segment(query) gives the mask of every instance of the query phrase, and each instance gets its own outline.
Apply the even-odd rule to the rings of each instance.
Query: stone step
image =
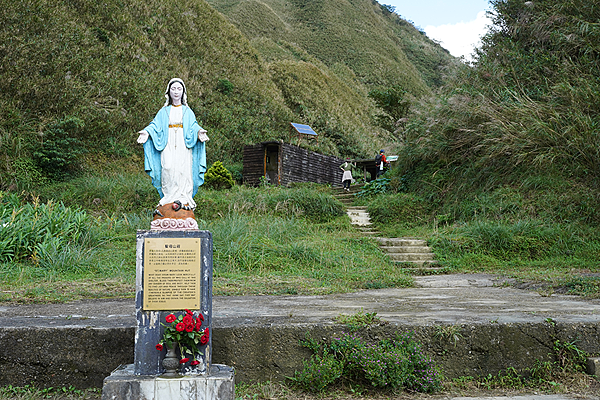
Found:
[[[347,208],[346,212],[350,215],[355,214],[359,214],[369,216],[370,214],[364,209],[355,208],[351,207],[347,207]]]
[[[376,238],[381,246],[427,246],[427,241],[422,239],[410,238],[385,238],[379,237],[381,238]]]
[[[434,261],[435,254],[431,253],[388,253],[388,255],[392,261],[399,262],[429,262]]]
[[[370,218],[367,213],[367,215],[361,214],[363,215],[353,214],[348,214],[350,218],[353,222],[356,221],[363,221],[370,222]]]
[[[380,246],[381,249],[388,253],[431,253],[431,249],[427,246]]]
[[[346,211],[346,212],[348,216],[353,217],[362,218],[366,218],[370,219],[370,217],[369,213],[357,211],[349,210]]]
[[[349,216],[352,225],[365,226],[371,225],[369,213],[367,212],[365,208],[353,207],[347,207],[347,215]]]
[[[356,221],[352,221],[351,224],[357,226],[368,226],[372,225],[372,223],[368,221],[362,220],[354,220]]]

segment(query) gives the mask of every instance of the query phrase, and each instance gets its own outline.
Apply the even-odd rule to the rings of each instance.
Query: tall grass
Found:
[[[600,97],[600,87],[597,78],[600,59],[596,50],[600,36],[593,26],[600,16],[598,8],[582,0],[566,2],[542,1],[531,7],[518,0],[492,1],[493,25],[486,36],[473,64],[465,66],[441,95],[415,107],[403,132],[405,145],[400,154],[401,175],[410,177],[407,189],[438,203],[442,213],[451,214],[458,219],[471,218],[462,202],[478,203],[477,197],[509,187],[521,193],[521,203],[532,209],[529,217],[568,222],[596,223],[599,213],[591,198],[598,196],[597,172],[600,150],[598,136]],[[543,189],[530,190],[518,187],[532,177],[549,176]],[[525,217],[520,210],[517,219]]]
[[[0,193],[0,219],[1,223],[0,236],[0,262],[17,261],[29,258],[42,267],[49,267],[57,257],[64,259],[64,251],[68,248],[76,247],[80,249],[96,245],[100,239],[99,232],[95,232],[90,229],[91,219],[84,210],[67,208],[63,204],[51,202],[43,204],[36,202],[21,205],[18,196]],[[75,251],[70,255],[78,259],[86,259],[85,252]]]
[[[328,188],[311,185],[300,185],[293,188],[266,187],[262,188],[235,187],[229,191],[202,190],[196,197],[198,206],[196,213],[200,228],[210,230],[213,236],[214,256],[214,293],[223,295],[246,294],[308,294],[346,292],[364,288],[409,286],[413,281],[382,254],[373,240],[360,237],[351,227],[340,203],[331,196]],[[107,207],[99,213],[92,204],[89,212],[78,206],[52,202],[26,203],[15,195],[2,195],[2,223],[10,225],[10,230],[0,228],[0,240],[3,244],[3,259],[0,263],[0,285],[3,289],[0,301],[61,301],[78,298],[131,296],[134,291],[136,230],[149,230],[152,208],[124,213],[124,206]],[[114,179],[108,185],[119,185]]]
[[[348,229],[347,222],[336,224],[315,225],[304,219],[280,217],[265,217],[232,214],[220,219],[209,222],[204,226],[213,233],[214,247],[215,294],[320,294],[351,291],[364,288],[410,286],[411,279],[398,270],[379,250],[375,243],[369,239],[359,238]]]

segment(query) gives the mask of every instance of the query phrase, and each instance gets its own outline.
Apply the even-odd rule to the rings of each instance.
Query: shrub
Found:
[[[395,123],[400,119],[406,116],[410,107],[410,102],[405,99],[407,92],[398,85],[394,85],[383,89],[376,89],[369,92],[368,96],[374,100],[378,106],[382,108],[386,113],[388,117],[381,117],[379,122],[381,126],[390,131],[393,131]]]
[[[374,344],[368,343],[357,334],[348,334],[344,333],[338,338],[334,338],[330,344],[321,344],[309,338],[301,342],[302,345],[312,350],[314,354],[309,361],[304,363],[304,369],[296,374],[292,379],[295,384],[301,388],[310,391],[321,391],[328,386],[341,380],[362,384],[380,389],[384,388],[401,389],[426,393],[432,393],[441,389],[441,375],[431,359],[423,355],[420,345],[412,339],[409,334],[398,334],[394,340],[384,340]]]
[[[221,161],[215,161],[205,174],[204,177],[205,181],[204,183],[207,187],[219,190],[222,189],[229,189],[234,186],[234,182],[231,174],[223,165]]]
[[[77,138],[77,134],[83,129],[84,124],[81,119],[74,117],[67,117],[49,126],[43,135],[43,140],[39,148],[32,153],[37,162],[44,172],[54,179],[64,179],[69,173],[73,173],[79,166],[79,157],[83,150],[81,143]]]
[[[228,95],[233,91],[234,87],[234,86],[229,80],[225,79],[219,79],[216,88],[216,90],[224,94]]]
[[[388,186],[390,185],[391,179],[387,177],[381,177],[366,183],[363,187],[361,191],[356,194],[357,197],[369,197],[388,192]]]

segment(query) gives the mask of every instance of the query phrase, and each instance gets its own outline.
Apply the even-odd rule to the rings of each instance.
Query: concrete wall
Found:
[[[490,324],[480,325],[463,325],[455,327],[457,342],[449,335],[452,327],[423,326],[419,327],[388,325],[366,329],[362,332],[374,341],[394,337],[395,333],[410,331],[414,333],[414,338],[422,344],[423,351],[434,358],[447,377],[495,373],[508,367],[522,368],[533,366],[535,360],[550,360],[554,341],[576,342],[577,347],[589,353],[600,354],[600,324],[566,324],[556,323],[520,324]],[[32,383],[40,387],[56,387],[73,385],[78,388],[101,387],[104,378],[120,365],[133,363],[135,329],[131,327],[106,329],[92,328],[0,328],[0,384],[21,386]],[[310,351],[298,345],[307,332],[314,338],[327,340],[348,329],[343,326],[259,326],[254,325],[213,329],[213,362],[235,367],[237,382],[259,380],[282,380],[302,368],[302,361],[310,356]]]

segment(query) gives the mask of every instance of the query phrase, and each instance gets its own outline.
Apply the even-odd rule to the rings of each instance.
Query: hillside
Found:
[[[385,113],[367,96],[373,85],[400,84],[412,97],[428,92],[429,88],[401,49],[403,45],[389,22],[380,27],[385,18],[377,4],[366,0],[355,1],[350,7],[327,0],[311,2],[311,7],[304,9],[295,3],[264,3],[244,2],[244,7],[295,7],[293,14],[269,13],[272,26],[290,30],[287,40],[297,36],[303,38],[301,44],[250,34],[243,24],[241,31],[205,1],[108,0],[100,4],[79,0],[28,0],[18,3],[0,0],[0,88],[3,94],[0,104],[0,187],[25,189],[39,186],[46,178],[63,179],[90,168],[106,170],[102,165],[140,165],[141,150],[135,143],[136,132],[147,124],[162,104],[164,87],[171,77],[178,76],[185,80],[189,93],[190,105],[211,137],[208,147],[209,162],[221,160],[230,165],[239,163],[243,145],[271,139],[288,139],[290,121],[310,124],[322,136],[318,151],[339,156],[368,156],[381,147],[396,142],[391,132],[378,124]],[[321,30],[316,37],[309,34],[320,25],[338,28],[352,22],[362,25],[362,31],[339,31],[333,45],[316,54],[324,37],[333,38],[331,30]],[[372,47],[378,37],[385,37],[386,46]],[[362,49],[356,55],[356,63],[351,62],[352,49]],[[291,18],[305,23],[299,24],[286,22]],[[367,37],[369,42],[352,42]],[[436,74],[436,65],[427,74]]]
[[[528,201],[542,195],[562,204],[562,213],[556,209],[555,220],[579,220],[587,222],[599,221],[600,214],[590,195],[599,189],[597,177],[600,168],[599,130],[600,84],[598,80],[600,73],[600,35],[596,22],[600,16],[599,8],[582,0],[566,3],[549,0],[526,4],[518,0],[494,1],[493,26],[485,38],[472,67],[465,67],[443,94],[412,114],[404,132],[407,139],[403,154],[404,172],[414,171],[413,177],[421,191],[434,192],[439,202],[471,198],[477,191],[505,190],[506,185],[522,193]],[[530,215],[537,217],[543,210],[537,210]]]
[[[418,225],[425,229],[435,228],[430,240],[442,264],[452,269],[467,268],[472,271],[501,271],[512,275],[522,270],[543,280],[559,280],[555,274],[562,269],[573,275],[582,274],[582,285],[571,283],[574,293],[578,287],[595,294],[600,293],[600,280],[597,275],[585,276],[589,272],[597,273],[600,266],[600,237],[597,226],[600,221],[600,188],[598,177],[600,170],[600,80],[600,31],[597,22],[600,18],[600,10],[595,3],[582,0],[566,2],[551,0],[524,2],[520,0],[494,0],[492,16],[494,25],[485,37],[473,65],[464,67],[453,81],[438,96],[413,109],[403,132],[406,139],[396,169],[389,177],[389,188],[396,192],[371,202],[369,211],[375,220],[402,234]]]
[[[442,69],[453,60],[448,53],[416,30],[413,26],[382,7],[376,1],[364,0],[327,0],[307,2],[303,1],[268,0],[207,0],[211,5],[224,14],[247,36],[268,62],[277,62],[283,59],[294,60],[299,58],[295,52],[289,49],[288,43],[293,43],[323,62],[330,68],[338,64],[346,65],[354,72],[361,82],[371,89],[383,86],[399,85],[416,97],[429,92],[429,86],[441,81]],[[413,62],[425,54],[433,61],[427,66]]]

